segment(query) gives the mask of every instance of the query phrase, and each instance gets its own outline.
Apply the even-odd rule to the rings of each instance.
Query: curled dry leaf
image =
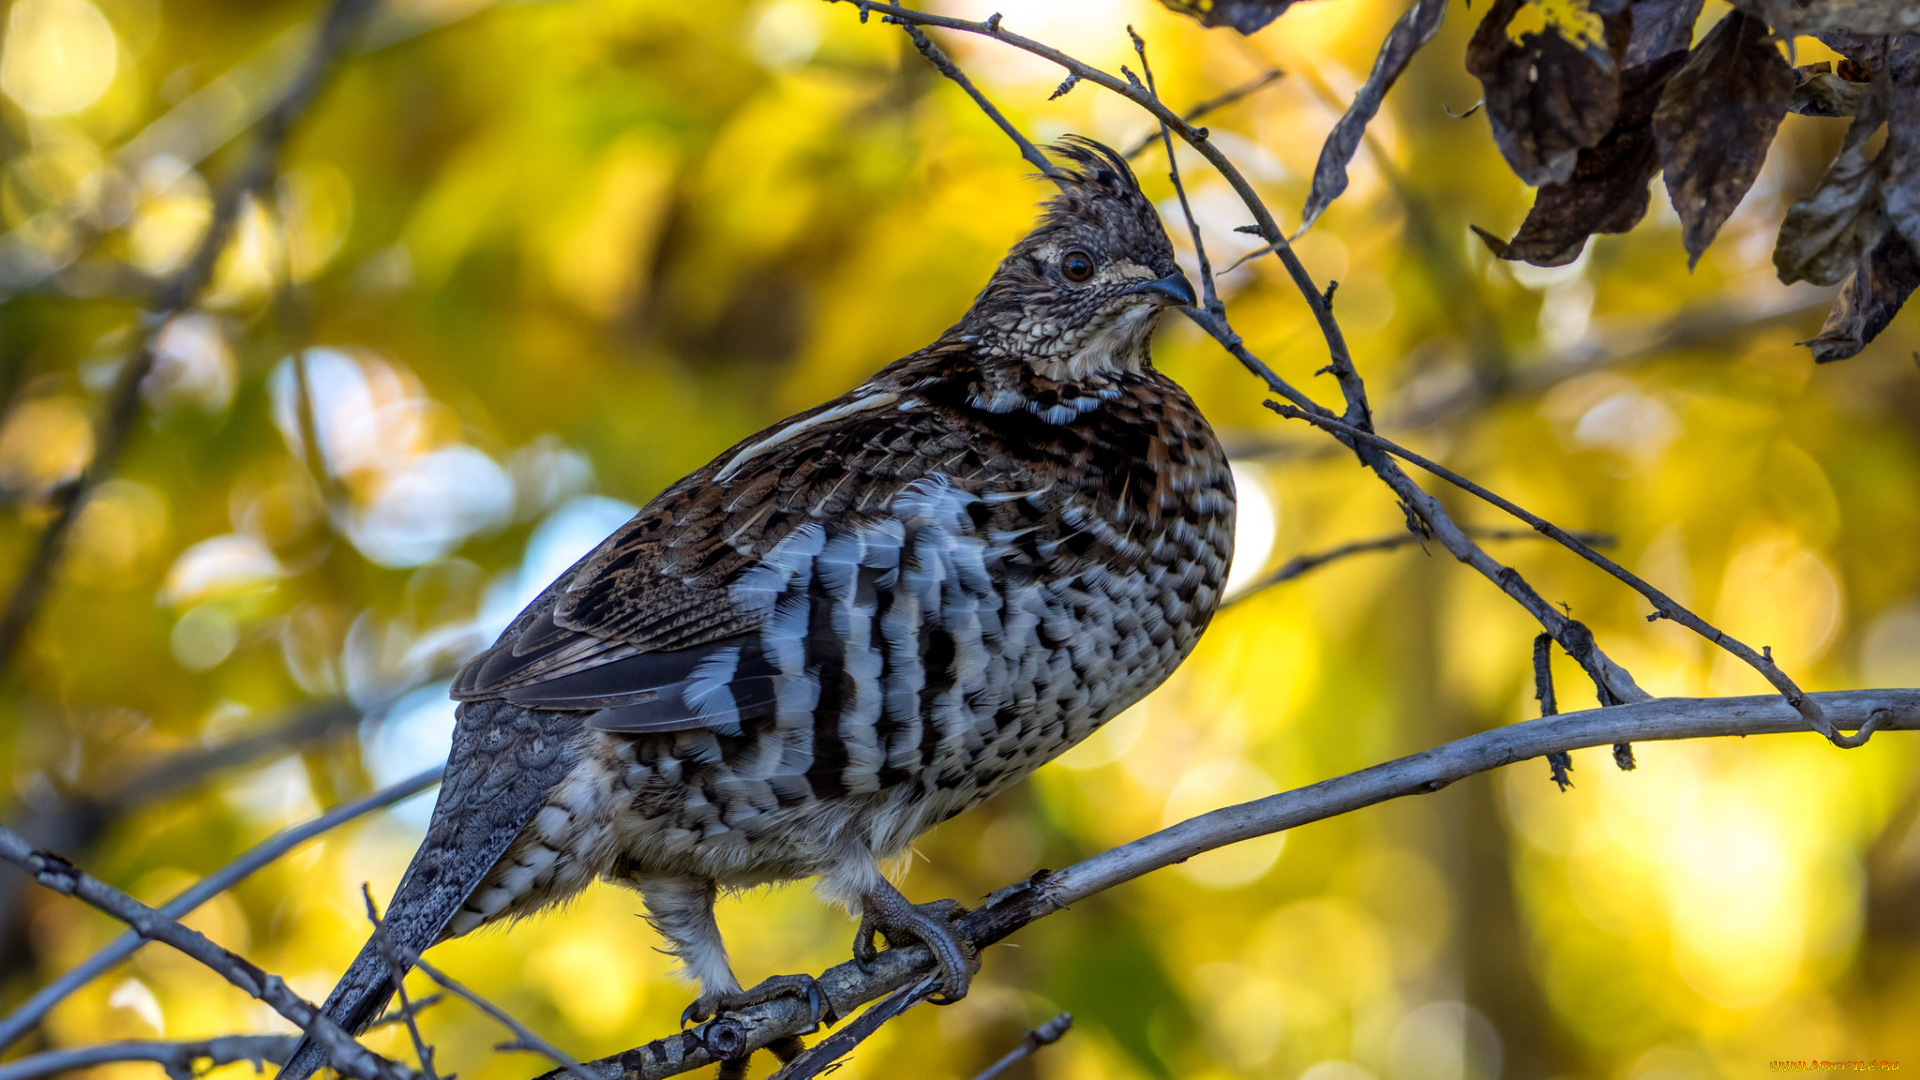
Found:
[[[1619,73],[1615,59],[1601,41],[1581,46],[1567,40],[1553,23],[1513,41],[1507,30],[1523,0],[1496,0],[1469,42],[1466,68],[1483,83],[1488,118],[1496,144],[1521,180],[1534,186],[1565,181],[1572,175],[1579,152],[1598,143],[1612,127],[1619,107]]]
[[[1797,69],[1798,83],[1795,87],[1789,105],[1789,111],[1796,114],[1820,117],[1839,117],[1855,115],[1868,84],[1850,80],[1829,71],[1810,71],[1806,68]]]
[[[1703,6],[1703,0],[1637,0],[1631,5],[1632,29],[1622,63],[1627,68],[1638,67],[1671,54],[1687,52],[1692,43],[1693,31]]]
[[[1896,313],[1920,283],[1920,255],[1897,230],[1888,229],[1874,247],[1862,258],[1842,288],[1818,337],[1802,343],[1811,347],[1816,362],[1826,363],[1855,356],[1886,327]]]
[[[1652,115],[1667,81],[1685,60],[1683,54],[1676,52],[1622,73],[1622,97],[1615,125],[1597,146],[1580,152],[1572,176],[1564,182],[1542,186],[1526,220],[1511,242],[1494,246],[1495,253],[1505,259],[1541,266],[1564,266],[1578,257],[1591,234],[1627,232],[1643,218],[1650,203],[1649,188],[1659,164],[1651,129]]]
[[[1920,33],[1920,5],[1911,0],[1732,0],[1736,6],[1772,23],[1784,33],[1805,34],[1818,31],[1842,29],[1864,34],[1882,35]]]
[[[1869,159],[1867,144],[1887,118],[1891,82],[1884,74],[1865,86],[1866,91],[1840,150],[1815,189],[1788,209],[1773,256],[1782,283],[1806,280],[1821,285],[1834,285],[1855,269],[1864,253],[1877,244],[1889,225],[1881,187],[1889,169],[1890,147]]]
[[[1228,26],[1247,36],[1258,31],[1287,10],[1296,0],[1160,0],[1167,9],[1192,17],[1207,27]]]
[[[1652,128],[1671,201],[1681,220],[1691,268],[1755,181],[1793,92],[1794,73],[1771,40],[1765,24],[1736,10],[1719,21],[1669,81],[1653,117]]]
[[[1311,226],[1323,212],[1348,186],[1347,168],[1371,119],[1376,115],[1384,97],[1418,49],[1431,40],[1441,25],[1448,0],[1418,0],[1390,29],[1370,73],[1350,106],[1328,135],[1318,160],[1308,198],[1302,213],[1301,230]]]

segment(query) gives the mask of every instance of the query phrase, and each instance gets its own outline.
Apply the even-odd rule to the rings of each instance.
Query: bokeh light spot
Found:
[[[16,0],[7,19],[5,47],[0,47],[0,88],[25,111],[41,115],[62,115],[86,108],[101,96],[112,81],[117,67],[118,49],[113,29],[101,11],[87,0]]]

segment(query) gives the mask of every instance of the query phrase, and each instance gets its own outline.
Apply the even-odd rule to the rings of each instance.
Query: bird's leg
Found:
[[[936,1004],[951,1004],[967,995],[972,975],[979,969],[978,952],[953,924],[967,910],[956,901],[948,899],[915,905],[882,877],[861,895],[862,918],[854,944],[854,958],[864,967],[879,955],[874,939],[876,933],[886,936],[889,947],[899,947],[916,940],[931,950],[941,979],[941,997],[929,1000]]]
[[[699,1022],[718,1015],[787,995],[807,1000],[814,1024],[835,1019],[830,1005],[810,974],[771,977],[753,988],[743,990],[733,972],[713,912],[718,887],[713,882],[688,879],[648,878],[635,880],[643,895],[649,923],[667,942],[666,951],[680,961],[682,973],[698,981],[702,994],[683,1012],[682,1024]]]

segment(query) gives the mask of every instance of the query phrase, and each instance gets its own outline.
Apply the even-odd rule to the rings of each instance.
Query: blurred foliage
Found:
[[[247,205],[206,305],[168,326],[130,452],[86,506],[55,590],[0,691],[10,821],[55,820],[170,754],[276,729],[314,701],[347,697],[370,711],[360,726],[98,819],[69,856],[155,903],[275,829],[440,759],[452,717],[442,678],[556,572],[654,493],[752,430],[844,390],[957,318],[1045,192],[987,119],[912,54],[901,32],[816,0],[753,2],[394,0],[295,135],[277,187]],[[1637,772],[1614,772],[1604,749],[1575,754],[1574,789],[1556,792],[1540,761],[1209,856],[1094,899],[996,949],[966,1004],[914,1012],[857,1052],[839,1076],[968,1077],[1061,1009],[1079,1022],[1022,1075],[1353,1080],[1748,1077],[1776,1058],[1920,1059],[1920,743],[1896,733],[1844,754],[1811,736],[1640,746]],[[1851,363],[1816,370],[1804,350],[1831,293],[1773,281],[1772,236],[1841,142],[1845,119],[1788,116],[1751,193],[1690,275],[1676,217],[1657,186],[1648,222],[1555,270],[1499,262],[1468,232],[1470,222],[1508,236],[1531,204],[1477,119],[1455,119],[1480,93],[1460,62],[1472,25],[1457,9],[1397,85],[1354,163],[1351,187],[1298,246],[1310,270],[1340,282],[1336,303],[1385,429],[1565,526],[1617,533],[1619,559],[1782,663],[1810,689],[1920,684],[1920,332],[1904,318]],[[53,490],[90,455],[90,421],[142,314],[99,282],[149,280],[185,257],[244,141],[218,149],[293,65],[313,4],[228,0],[14,0],[0,47],[0,253],[13,277],[0,312],[0,567],[21,564]],[[1532,714],[1528,619],[1487,583],[1432,550],[1353,558],[1232,606],[1165,689],[1014,791],[922,838],[908,893],[968,899],[1214,806],[1310,782]],[[1287,77],[1206,122],[1284,218],[1302,205],[1320,144],[1402,6],[1373,0],[1303,3],[1256,37],[1206,30],[1148,0],[1006,4],[1008,26],[1116,70],[1136,25],[1176,108],[1282,67]],[[437,962],[583,1058],[669,1032],[686,1001],[628,892],[602,885],[567,910],[437,949]],[[1156,361],[1189,388],[1237,454],[1244,521],[1238,572],[1404,525],[1387,491],[1331,444],[1262,410],[1260,386],[1189,325],[1169,319]],[[429,803],[422,799],[297,851],[187,920],[319,998],[365,936],[358,883],[387,894],[414,848]],[[1497,549],[1658,694],[1763,694],[1762,682],[1564,551],[1513,542]],[[278,1018],[172,952],[152,947],[55,1010],[35,1046],[285,1029]],[[990,42],[943,35],[942,44],[1026,131],[1132,144],[1151,129],[1130,106],[1088,85],[1049,103],[1059,72]],[[744,979],[844,960],[853,926],[798,886],[725,901],[719,914]],[[108,919],[7,877],[0,943],[6,1001],[21,999],[116,934]],[[1285,377],[1332,398],[1314,325],[1271,258],[1221,278],[1239,331]],[[423,1018],[444,1073],[509,1079],[544,1070],[474,1010],[448,1003]],[[1231,191],[1182,155],[1216,266],[1253,246]],[[1176,213],[1157,145],[1139,161],[1148,190]],[[1556,659],[1564,708],[1586,700],[1577,669]],[[1443,491],[1465,521],[1506,524]],[[302,435],[298,354],[315,421]],[[958,0],[941,8],[979,19],[992,5]],[[1835,57],[1801,38],[1799,63]]]

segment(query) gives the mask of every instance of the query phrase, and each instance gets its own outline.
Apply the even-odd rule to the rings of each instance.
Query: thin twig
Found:
[[[521,1046],[544,1055],[560,1067],[555,1071],[569,1073],[577,1080],[597,1080],[578,1060],[563,1051],[477,992],[473,991],[422,959],[417,952],[401,947],[396,942],[394,949],[401,961],[419,970],[447,991],[477,1007],[513,1033]]]
[[[975,1076],[972,1080],[994,1080],[1014,1065],[1030,1057],[1041,1048],[1057,1041],[1065,1035],[1071,1027],[1073,1019],[1071,1013],[1062,1013],[1036,1029],[1029,1030],[1019,1045],[988,1068]]]
[[[367,916],[372,926],[372,938],[388,968],[391,984],[399,1004],[396,1011],[407,1029],[425,1080],[438,1080],[433,1065],[434,1050],[425,1041],[418,1027],[415,1007],[405,985],[405,965],[386,932],[368,883],[363,882],[362,890]]]
[[[1180,116],[1183,120],[1191,124],[1218,110],[1233,104],[1284,77],[1286,73],[1279,69],[1272,69],[1251,81],[1191,107]],[[1150,133],[1140,139],[1124,152],[1124,157],[1131,160],[1143,153],[1158,140],[1157,133]]]
[[[188,956],[307,1032],[327,1052],[335,1069],[358,1080],[417,1080],[417,1073],[366,1049],[312,1004],[291,991],[283,980],[127,894],[84,873],[57,854],[35,850],[10,829],[0,825],[0,858],[26,870],[40,885],[64,895],[73,896],[128,925],[143,938],[163,942]]]
[[[1424,752],[1274,796],[1210,812],[1055,872],[1042,871],[1027,881],[997,891],[989,903],[961,917],[957,928],[979,949],[1000,941],[1024,926],[1093,895],[1210,850],[1334,817],[1400,797],[1434,792],[1466,777],[1552,753],[1624,743],[1803,732],[1805,722],[1776,695],[1732,698],[1667,698],[1567,713],[1484,731]],[[862,1004],[923,980],[935,965],[924,945],[885,950],[866,968],[850,960],[819,975],[818,984],[834,1011],[849,1016]],[[710,1064],[717,1059],[695,1028],[584,1065],[595,1080],[658,1080]],[[1827,715],[1842,729],[1873,723],[1881,730],[1920,730],[1920,688],[1816,693]],[[814,1020],[808,1003],[789,996],[733,1013],[736,1055],[809,1029]]]
[[[413,999],[410,1007],[405,1009],[393,1009],[372,1021],[366,1028],[366,1033],[416,1017],[427,1009],[444,1001],[447,995],[441,993],[433,993]]]
[[[915,24],[899,22],[918,50],[939,72],[958,85],[971,97],[978,107],[1018,145],[1024,158],[1041,170],[1042,174],[1051,177],[1062,175],[1060,170],[997,109],[974,85],[970,80]]]
[[[1200,228],[1192,212],[1188,197],[1182,182],[1169,127],[1162,121],[1160,131],[1168,160],[1169,178],[1175,191],[1195,249],[1202,288],[1202,305],[1207,311],[1224,316],[1224,306],[1217,295],[1213,273],[1203,242]],[[1128,24],[1128,33],[1142,66],[1148,93],[1158,102],[1157,88],[1147,55],[1144,39]]]
[[[1540,707],[1540,716],[1545,717],[1556,715],[1558,710],[1551,668],[1552,637],[1544,633],[1536,636],[1533,646],[1533,665],[1536,688],[1535,695]],[[1571,754],[1561,751],[1546,755],[1552,781],[1563,793],[1573,785],[1569,775],[1572,768]]]
[[[209,1039],[188,1041],[127,1041],[63,1049],[37,1054],[0,1065],[0,1080],[35,1080],[40,1077],[57,1076],[112,1063],[141,1061],[159,1063],[173,1080],[191,1080],[197,1075],[196,1064],[205,1060],[210,1067],[249,1061],[259,1068],[265,1063],[284,1064],[300,1038],[294,1035],[233,1035]]]
[[[200,880],[158,909],[166,918],[180,919],[201,905],[298,846],[361,816],[388,807],[438,783],[445,766],[440,766],[340,806],[317,817],[274,834],[216,872]],[[130,931],[111,942],[68,973],[41,989],[0,1022],[0,1049],[10,1045],[31,1031],[58,1002],[125,960],[145,944],[145,937]]]
[[[1817,701],[1810,697],[1772,660],[1770,646],[1757,651],[1713,626],[1655,587],[1559,527],[1478,484],[1379,435],[1281,403],[1268,401],[1266,406],[1286,418],[1303,420],[1316,426],[1377,447],[1416,466],[1509,513],[1615,577],[1645,597],[1656,609],[1650,620],[1664,618],[1679,623],[1742,660],[1768,680],[1811,727],[1839,747],[1851,749],[1864,744],[1872,735],[1872,724],[1865,725],[1856,736],[1843,736],[1823,714]]]
[[[169,321],[193,307],[211,280],[217,260],[233,233],[245,198],[273,173],[289,133],[315,97],[339,49],[373,9],[375,0],[335,0],[319,31],[312,50],[275,106],[263,117],[257,142],[242,168],[218,193],[207,228],[189,259],[163,284],[159,309],[144,316],[135,345],[122,364],[97,425],[95,454],[78,479],[54,492],[53,516],[38,538],[0,616],[0,669],[10,662],[49,589],[64,548],[65,539],[92,489],[115,470],[138,416],[142,384],[154,365],[156,340]]]
[[[1223,602],[1223,608],[1240,602],[1261,591],[1298,578],[1329,563],[1355,555],[1388,551],[1422,543],[1425,538],[1413,533],[1403,532],[1348,543],[1332,548],[1296,556],[1256,582],[1237,592]],[[1470,536],[1482,541],[1513,541],[1545,538],[1533,530],[1476,528],[1466,530]],[[1604,547],[1613,545],[1616,539],[1609,534],[1583,533],[1579,535],[1588,543]]]

